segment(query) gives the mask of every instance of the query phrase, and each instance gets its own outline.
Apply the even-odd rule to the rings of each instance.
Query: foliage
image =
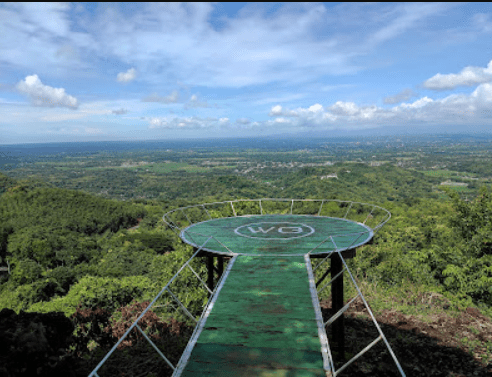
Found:
[[[350,147],[332,145],[315,153],[283,150],[271,151],[182,151],[139,154],[144,164],[121,168],[129,156],[108,159],[103,156],[88,159],[55,161],[18,171],[51,182],[14,180],[0,173],[0,267],[9,260],[13,274],[2,276],[0,282],[0,307],[33,312],[62,312],[75,323],[74,355],[97,359],[119,337],[146,305],[192,255],[192,248],[184,245],[162,220],[162,215],[171,209],[194,204],[242,198],[311,198],[351,200],[379,204],[391,211],[393,217],[377,234],[372,243],[359,248],[356,257],[349,261],[350,267],[374,295],[376,304],[390,310],[393,302],[400,302],[399,310],[411,305],[430,292],[441,295],[453,305],[479,306],[483,312],[492,314],[492,195],[484,188],[474,200],[438,184],[446,178],[468,183],[469,192],[476,192],[485,175],[490,173],[489,162],[480,163],[473,157],[457,159],[457,164],[430,147],[408,157],[397,150],[387,151],[366,146]],[[194,315],[198,314],[208,295],[190,269],[184,269],[171,289]],[[165,338],[178,349],[184,345],[181,335],[175,332],[178,317],[168,320],[162,308],[146,314],[143,328],[157,343]],[[194,221],[233,215],[230,204],[208,207],[208,214],[198,208],[185,213]],[[243,215],[260,213],[258,202],[234,203],[236,214]],[[265,203],[263,210],[268,213],[287,213],[290,209],[290,203]],[[198,258],[192,261],[192,267],[203,277],[206,270],[204,262]],[[137,334],[130,337],[126,346],[144,350]],[[170,219],[183,226],[190,224],[184,215],[177,213]],[[371,166],[366,161],[374,156],[379,161],[388,161]],[[306,206],[293,210],[317,212],[317,208]],[[50,185],[88,191],[92,193],[49,187]],[[325,206],[326,213],[339,209]],[[330,296],[327,288],[323,298]]]
[[[68,356],[68,349],[72,342],[73,323],[61,313],[49,313],[45,314],[21,312],[17,314],[13,311],[8,309],[3,309],[0,313],[0,357],[0,371],[2,375],[23,377],[38,376],[49,376],[58,375],[73,376]]]

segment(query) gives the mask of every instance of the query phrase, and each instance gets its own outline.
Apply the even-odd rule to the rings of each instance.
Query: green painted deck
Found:
[[[199,325],[201,332],[197,332],[196,342],[186,363],[178,376],[189,377],[207,376],[262,377],[326,377],[323,367],[323,357],[316,312],[319,307],[318,301],[314,302],[310,288],[314,288],[314,281],[310,282],[307,263],[304,257],[265,257],[241,255],[231,260],[232,265],[217,291],[210,313],[204,317]]]
[[[204,250],[223,254],[272,255],[305,255],[314,249],[313,255],[332,253],[336,249],[341,250],[354,248],[367,242],[373,237],[373,231],[368,226],[354,221],[338,218],[307,215],[255,215],[253,216],[242,216],[216,219],[205,221],[189,226],[181,232],[181,238],[186,242],[196,247],[202,246],[209,237],[213,236],[205,245]]]

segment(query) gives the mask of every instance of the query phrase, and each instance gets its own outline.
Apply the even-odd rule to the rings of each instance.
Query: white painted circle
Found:
[[[315,229],[308,225],[302,223],[282,222],[260,222],[254,223],[246,224],[236,228],[234,231],[237,235],[244,237],[266,240],[287,240],[305,237],[315,233]],[[283,235],[280,237],[268,237],[268,235]]]

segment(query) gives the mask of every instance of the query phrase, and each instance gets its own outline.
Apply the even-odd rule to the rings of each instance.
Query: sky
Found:
[[[420,132],[492,132],[492,5],[488,3],[260,3],[169,3],[1,3],[0,8],[0,144],[81,141],[257,137],[283,135],[295,137]]]

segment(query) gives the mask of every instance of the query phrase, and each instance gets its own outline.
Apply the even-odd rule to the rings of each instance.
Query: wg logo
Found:
[[[233,231],[238,235],[244,237],[262,239],[277,240],[299,238],[311,235],[315,232],[314,228],[305,224],[300,223],[280,222],[261,222],[257,223],[253,223],[244,225],[237,228]]]

